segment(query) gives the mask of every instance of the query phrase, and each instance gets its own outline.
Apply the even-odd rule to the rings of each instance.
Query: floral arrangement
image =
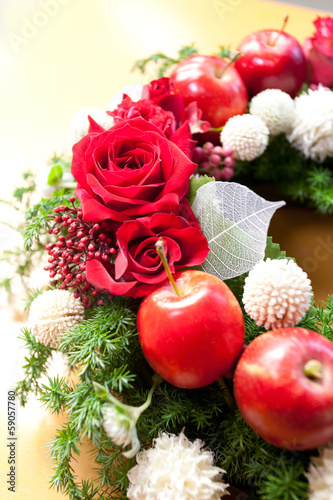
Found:
[[[265,200],[245,184],[255,169],[253,180],[273,180],[290,167],[289,160],[268,176],[268,164],[278,148],[280,156],[288,151],[295,162],[293,173],[305,168],[306,196],[325,212],[333,209],[331,161],[332,157],[333,97],[330,76],[332,26],[330,18],[316,20],[317,34],[310,40],[308,61],[316,68],[318,58],[326,61],[325,81],[317,81],[315,68],[310,74],[316,86],[294,97],[280,88],[260,90],[240,112],[224,117],[225,123],[220,127],[198,99],[190,101],[176,87],[176,78],[162,76],[143,86],[126,87],[104,110],[89,108],[78,113],[72,120],[73,157],[54,157],[44,176],[25,175],[26,185],[14,193],[17,204],[26,209],[23,233],[26,260],[18,265],[25,280],[34,262],[42,262],[51,282],[29,294],[29,323],[22,336],[29,351],[24,378],[17,386],[17,395],[24,406],[31,391],[54,413],[67,411],[68,421],[53,439],[49,449],[55,464],[51,484],[73,499],[216,500],[225,496],[266,500],[327,499],[332,495],[331,458],[333,434],[333,299],[318,305],[313,300],[311,284],[305,272],[267,236],[271,216],[284,202]],[[74,475],[72,461],[86,435],[90,441],[98,476],[94,481],[79,481]],[[50,377],[42,384],[54,351],[64,353],[70,370],[78,374],[75,381],[65,376]],[[189,59],[204,66],[207,61],[192,50],[181,50],[179,67]],[[233,66],[221,59],[221,70],[237,76]],[[164,68],[168,66],[165,56],[160,55]],[[289,184],[295,189],[298,177]]]

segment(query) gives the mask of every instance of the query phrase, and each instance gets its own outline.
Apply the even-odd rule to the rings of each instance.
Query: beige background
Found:
[[[258,29],[279,28],[286,10],[291,15],[287,31],[301,40],[313,33],[312,21],[319,12],[263,1],[237,0],[11,0],[0,0],[0,166],[1,172],[0,197],[9,197],[22,169],[40,167],[55,151],[60,152],[68,148],[69,123],[74,113],[83,107],[94,106],[103,107],[123,85],[142,81],[141,74],[129,71],[135,61],[157,51],[162,51],[173,56],[181,46],[194,42],[202,53],[213,53],[219,45],[231,45],[234,49],[245,35]],[[17,492],[14,496],[6,490],[5,477],[8,470],[6,445],[6,392],[19,377],[24,355],[16,338],[21,324],[12,322],[13,313],[4,301],[1,317],[3,345],[0,351],[1,382],[0,387],[0,498],[22,500],[33,498],[47,500],[61,497],[54,491],[49,491],[47,482],[51,473],[50,462],[42,448],[60,424],[58,418],[45,415],[38,410],[38,403],[32,401],[26,409],[18,409],[18,466]],[[0,242],[2,246],[14,240],[13,234],[0,229]],[[1,205],[1,219],[8,219],[8,211],[5,205]]]

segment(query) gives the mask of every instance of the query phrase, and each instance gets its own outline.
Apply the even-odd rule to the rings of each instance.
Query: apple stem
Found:
[[[284,19],[283,17],[283,22],[281,30],[278,33],[276,39],[272,41],[269,45],[274,46],[277,42],[281,34],[285,32],[284,31],[286,27],[287,23],[289,19],[289,14],[285,14]]]
[[[177,296],[179,297],[181,296],[175,282],[170,269],[165,253],[164,246],[164,242],[162,237],[161,236],[155,245],[156,249],[156,250],[162,262],[164,268],[167,274],[169,280]]]
[[[226,402],[229,407],[233,407],[235,403],[234,399],[226,384],[224,379],[222,378],[224,377],[220,377],[218,380],[218,382],[221,387],[222,388],[224,393],[224,397]]]
[[[222,79],[227,70],[231,65],[231,64],[235,62],[241,57],[242,53],[238,51],[232,51],[230,59],[226,65],[221,71],[218,76],[219,79]]]
[[[312,359],[305,364],[304,368],[304,372],[306,376],[312,380],[318,380],[322,379],[323,364],[318,360]]]

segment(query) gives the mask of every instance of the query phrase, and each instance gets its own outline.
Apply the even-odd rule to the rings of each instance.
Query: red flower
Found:
[[[144,216],[158,211],[180,213],[180,202],[188,194],[189,180],[196,166],[183,151],[187,149],[188,156],[192,149],[189,127],[185,124],[168,140],[162,131],[141,117],[122,121],[108,130],[96,134],[89,134],[73,146],[72,173],[78,182],[75,194],[80,201],[83,209],[83,219],[87,222],[96,222],[107,219],[120,222]]]
[[[174,86],[170,79],[166,77],[163,77],[152,81],[143,87],[142,95],[142,99],[147,99],[157,104],[165,110],[167,111],[171,111],[175,117],[178,125],[182,120],[184,112],[184,107],[183,100],[181,96],[175,92]]]
[[[312,38],[307,38],[304,43],[304,51],[307,58],[308,68],[308,82],[316,84],[321,83],[325,86],[333,86],[333,17],[318,17],[314,22],[316,32]]]
[[[175,118],[172,112],[163,110],[159,105],[146,99],[142,99],[136,102],[133,102],[130,97],[124,94],[122,101],[115,110],[107,112],[109,115],[113,116],[115,123],[119,123],[124,120],[140,116],[151,123],[155,125],[164,132],[167,137],[170,137],[174,132],[176,127],[175,122]]]
[[[115,295],[125,295],[133,297],[145,296],[150,293],[168,278],[155,248],[155,244],[161,235],[165,245],[165,252],[172,272],[176,272],[187,266],[200,265],[205,259],[209,250],[207,241],[199,229],[182,217],[171,214],[157,213],[151,216],[123,223],[118,230],[116,234],[119,250],[114,264],[101,262],[95,259],[87,261],[86,274],[88,282],[98,289],[103,290]]]

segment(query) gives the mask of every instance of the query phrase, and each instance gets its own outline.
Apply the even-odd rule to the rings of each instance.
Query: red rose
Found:
[[[316,31],[313,37],[305,40],[303,49],[307,58],[308,70],[308,82],[316,84],[321,83],[328,87],[333,86],[333,17],[318,17],[314,22]]]
[[[205,259],[209,250],[207,241],[199,229],[182,217],[171,214],[157,213],[151,216],[126,222],[121,225],[116,234],[119,250],[114,264],[102,262],[96,259],[88,260],[86,270],[87,281],[97,288],[112,294],[136,297],[144,296],[150,293],[166,280],[167,276],[160,259],[156,251],[155,244],[160,236],[163,237],[166,255],[170,268],[173,273],[187,266],[200,265]]]
[[[175,122],[175,118],[172,112],[163,110],[159,105],[146,99],[142,99],[136,102],[133,102],[130,97],[124,94],[122,101],[115,110],[107,112],[109,115],[113,116],[115,123],[119,123],[124,120],[141,116],[143,118],[156,126],[164,132],[167,137],[170,137],[174,132],[176,127]]]
[[[162,131],[142,118],[138,117],[123,121],[108,130],[95,134],[89,134],[73,146],[72,174],[78,182],[75,194],[81,203],[85,222],[96,222],[107,219],[120,222],[144,216],[158,211],[179,213],[181,200],[188,194],[189,178],[193,173],[196,166],[183,151],[187,147],[190,153],[192,146],[188,124],[185,124],[168,140]]]
[[[166,77],[163,77],[156,80],[151,81],[149,84],[144,86],[142,92],[142,99],[147,99],[157,104],[165,110],[167,111],[171,111],[175,117],[178,124],[182,121],[183,113],[184,115],[184,106],[182,97],[175,92],[174,86],[170,79]]]

